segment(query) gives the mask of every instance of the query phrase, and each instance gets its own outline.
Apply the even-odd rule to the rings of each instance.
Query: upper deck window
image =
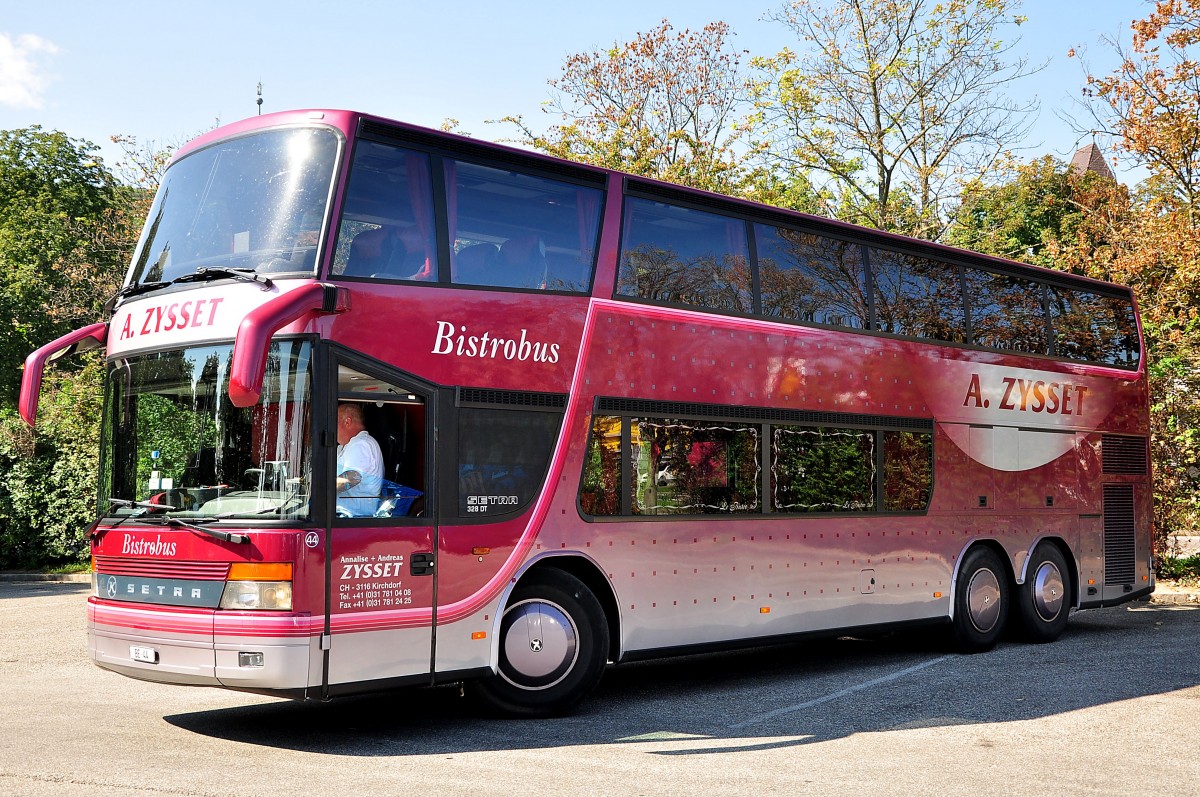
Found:
[[[971,317],[972,338],[975,344],[992,348],[1038,354],[1049,354],[1047,320],[1043,302],[1043,284],[1028,279],[968,269],[965,274]]]
[[[452,283],[556,291],[584,292],[590,288],[602,200],[602,191],[554,179],[467,162],[446,160],[444,164],[447,199],[447,219],[451,257]]]
[[[663,303],[688,305],[744,313],[752,313],[752,284],[744,222],[711,213],[638,198],[629,198],[626,203],[621,260],[617,293]]]
[[[425,154],[371,141],[359,141],[356,147],[345,199],[332,271],[333,275],[405,280],[437,280],[433,203],[430,158]]]
[[[338,149],[338,136],[326,127],[266,131],[225,140],[187,155],[168,168],[155,199],[132,262],[129,283],[168,281],[206,267],[230,267],[268,273],[314,273]]]
[[[869,305],[864,285],[862,251],[859,245],[792,229],[760,225],[754,227],[761,291],[762,313],[771,317],[862,329],[866,326]]]
[[[964,342],[966,338],[966,323],[961,281],[958,267],[914,255],[872,248],[868,252],[875,285],[877,328],[882,331],[902,335],[951,342]]]
[[[1107,297],[1090,292],[1050,286],[1050,315],[1053,328],[1056,354],[1068,359],[1136,367],[1141,357],[1133,308],[1128,300],[1115,297]]]

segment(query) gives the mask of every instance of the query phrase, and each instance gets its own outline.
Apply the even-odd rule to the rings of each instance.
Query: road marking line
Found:
[[[953,654],[940,657],[924,662],[894,673],[846,688],[805,702],[784,707],[756,716],[739,723],[727,726],[729,730],[737,730],[772,719],[836,700],[847,695],[905,677],[921,670],[954,658]]]

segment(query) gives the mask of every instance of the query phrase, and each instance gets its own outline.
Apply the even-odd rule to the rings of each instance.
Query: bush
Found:
[[[38,430],[30,430],[12,409],[0,410],[0,569],[45,567],[86,561],[90,552],[84,533],[95,516],[99,446],[99,422],[102,406],[101,382],[103,367],[100,357],[92,355],[75,371],[66,371],[61,367],[47,369],[39,411]]]

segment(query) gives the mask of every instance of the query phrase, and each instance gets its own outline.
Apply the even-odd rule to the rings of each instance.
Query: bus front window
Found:
[[[169,281],[203,268],[228,267],[274,273],[314,273],[338,151],[338,136],[330,129],[305,128],[267,131],[224,141],[189,154],[169,167],[157,193],[133,259],[129,284]]]
[[[231,345],[208,346],[132,357],[111,362],[108,372],[101,483],[101,508],[116,516],[267,519],[304,519],[309,516],[310,452],[311,345],[304,341],[282,341],[271,345],[260,403],[247,409],[234,406],[227,396]]]

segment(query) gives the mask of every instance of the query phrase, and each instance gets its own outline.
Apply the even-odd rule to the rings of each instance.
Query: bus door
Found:
[[[330,365],[336,368],[336,399],[328,403],[327,429],[336,430],[336,444],[329,468],[333,495],[330,507],[326,675],[327,693],[334,696],[342,686],[375,682],[384,687],[427,676],[431,669],[435,588],[436,527],[430,490],[433,472],[433,390],[402,377],[343,356]]]

